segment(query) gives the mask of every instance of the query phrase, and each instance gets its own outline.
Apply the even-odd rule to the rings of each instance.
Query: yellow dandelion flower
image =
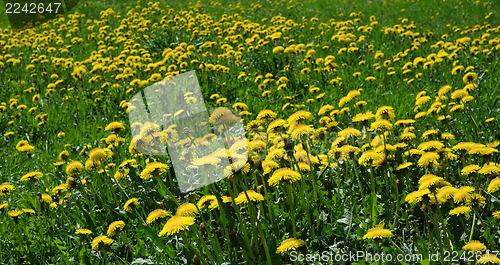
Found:
[[[85,164],[85,168],[88,172],[89,171],[95,170],[101,167],[102,163],[98,160],[94,160],[90,158],[86,160]]]
[[[39,172],[29,172],[26,174],[22,176],[21,181],[35,181],[39,179],[43,176],[43,173]]]
[[[68,159],[70,155],[68,151],[67,150],[63,150],[63,151],[59,153],[58,158],[61,161],[66,161],[66,159]]]
[[[463,89],[459,89],[455,90],[451,95],[451,98],[454,99],[462,99],[469,96],[469,92],[468,94],[467,90]]]
[[[3,211],[6,207],[7,209],[8,203],[1,203],[0,206],[0,211]]]
[[[379,119],[372,123],[371,124],[371,129],[375,129],[381,131],[391,131],[393,128],[393,126],[391,122],[385,119]]]
[[[500,145],[500,141],[494,141],[486,144],[487,147],[491,147],[495,148]]]
[[[288,122],[282,119],[275,119],[277,120],[273,120],[268,126],[267,131],[269,133],[273,133],[284,132],[288,126]]]
[[[303,110],[299,110],[291,115],[289,117],[287,120],[289,124],[300,124],[306,122],[304,121],[312,117],[312,114],[309,112]]]
[[[360,109],[364,109],[362,108],[368,104],[366,101],[359,101],[355,103],[355,106],[359,108]]]
[[[396,170],[400,170],[405,169],[414,164],[411,162],[406,162],[404,163],[403,163],[396,167]]]
[[[453,134],[446,132],[445,132],[441,134],[441,139],[446,140],[451,140],[455,139],[455,136]]]
[[[118,170],[115,172],[114,177],[117,181],[118,180],[125,178],[129,173],[130,171],[131,170],[127,168],[123,168],[123,166],[120,166],[122,167],[121,170],[119,166]]]
[[[363,239],[380,239],[389,237],[393,235],[391,231],[387,229],[384,229],[384,223],[382,223],[373,228],[369,229],[365,235],[364,234]]]
[[[304,241],[300,239],[293,238],[289,238],[289,239],[284,240],[277,249],[276,252],[277,254],[287,252],[291,250],[295,250],[301,247],[306,245],[305,241]]]
[[[486,201],[486,198],[478,193],[472,193],[470,196],[466,197],[465,202],[468,206],[471,206],[476,205],[480,207],[484,205]]]
[[[266,109],[267,110],[262,110],[258,113],[257,118],[258,121],[263,122],[274,119],[277,117],[277,113],[274,112],[270,110]]]
[[[197,206],[191,203],[185,203],[177,207],[176,214],[178,216],[184,216],[189,217],[196,216],[196,215],[198,212]]]
[[[169,166],[160,162],[152,162],[148,164],[147,164],[145,168],[143,170],[140,175],[141,178],[147,180],[153,177],[158,177],[162,174],[166,172],[170,169]]]
[[[449,200],[453,198],[453,196],[457,189],[454,187],[450,185],[446,186],[444,186],[438,189],[437,192],[436,196],[438,201],[438,203],[442,204]]]
[[[338,133],[338,136],[341,137],[345,138],[358,137],[362,135],[360,131],[351,127],[347,128],[346,128]]]
[[[410,203],[418,203],[422,201],[424,197],[425,196],[430,194],[430,190],[428,189],[421,189],[423,190],[418,190],[410,193],[405,197],[405,201],[406,201]]]
[[[449,214],[451,215],[460,216],[458,215],[463,215],[470,212],[471,210],[471,208],[467,206],[460,206],[455,208],[451,210],[450,210]]]
[[[221,124],[230,125],[235,123],[239,121],[238,117],[232,113],[230,109],[222,107],[218,107],[212,112],[211,116],[211,120],[213,124]]]
[[[123,209],[126,211],[130,211],[134,209],[134,208],[138,206],[139,203],[138,198],[132,198],[128,200],[127,200],[125,204],[124,205]]]
[[[400,140],[405,141],[413,139],[417,138],[416,137],[416,135],[414,133],[410,132],[403,132],[399,137]]]
[[[58,195],[59,194],[67,191],[67,187],[66,184],[61,184],[57,186],[52,189],[52,193],[56,195]]]
[[[160,237],[164,236],[165,235],[169,236],[175,234],[176,234],[184,230],[189,226],[194,224],[195,220],[195,218],[194,217],[190,217],[175,215],[168,220],[158,235]]]
[[[311,125],[301,124],[300,125],[291,127],[291,138],[295,140],[298,139],[306,139],[315,132],[312,126]]]
[[[458,188],[454,194],[453,195],[454,201],[455,203],[459,203],[465,201],[468,197],[469,199],[472,193],[475,189],[476,188],[468,186],[464,186],[459,188]]]
[[[213,201],[217,201],[217,197],[214,195],[206,195],[202,197],[198,200],[198,201],[197,205],[199,209],[210,206],[210,205]]]
[[[441,177],[431,174],[425,174],[420,178],[418,182],[419,184],[419,188],[420,190],[425,189],[433,190],[434,188],[444,186],[448,186],[448,183]]]
[[[495,264],[500,264],[500,258],[496,255],[491,253],[487,253],[483,255],[482,255],[480,259],[478,261],[477,259],[477,264],[490,264],[488,263]]]
[[[484,156],[489,155],[493,155],[491,154],[496,153],[500,152],[496,149],[491,147],[474,147],[468,151],[468,154],[476,154]]]
[[[375,115],[377,120],[379,119],[392,120],[395,118],[394,109],[390,106],[382,106],[380,107],[379,107]]]
[[[394,125],[398,126],[402,126],[411,125],[411,124],[416,122],[415,120],[411,119],[407,119],[405,120],[400,120],[396,121]]]
[[[343,107],[343,106],[348,103],[353,99],[347,96],[345,96],[343,97],[339,100],[339,107]]]
[[[461,171],[461,174],[464,175],[468,175],[472,173],[476,172],[481,169],[481,167],[477,165],[472,164],[472,165],[465,166]]]
[[[463,82],[466,84],[469,84],[475,82],[477,79],[478,78],[476,73],[472,72],[468,72],[470,73],[465,74],[463,78]]]
[[[266,157],[266,160],[271,160],[278,161],[282,159],[286,152],[286,150],[282,148],[276,148],[278,149],[274,149],[269,152]]]
[[[464,105],[460,104],[456,104],[448,111],[451,113],[452,113],[459,110],[463,110],[465,108]]]
[[[263,201],[264,199],[263,195],[252,190],[248,190],[244,192],[242,192],[236,197],[234,201],[236,204],[240,204],[244,203],[246,204],[249,202],[248,199],[249,198],[250,201]]]
[[[262,162],[262,167],[264,171],[263,174],[265,175],[269,174],[272,170],[279,168],[279,164],[273,160],[265,160],[263,161]]]
[[[422,167],[425,166],[434,165],[436,166],[440,164],[436,161],[439,159],[439,154],[438,154],[434,152],[425,152],[418,161],[418,165]]]
[[[75,233],[76,234],[86,235],[94,233],[92,231],[88,229],[80,228],[81,229],[77,229]]]
[[[33,209],[31,209],[23,208],[22,211],[27,214],[30,215],[32,215],[36,213]]]
[[[115,221],[110,224],[107,231],[107,236],[109,237],[113,237],[117,235],[122,231],[125,226],[126,225],[124,221],[118,220],[120,221]]]
[[[453,150],[461,150],[468,151],[472,149],[473,148],[483,146],[483,145],[472,142],[460,142],[452,147]]]
[[[358,160],[358,163],[364,166],[376,166],[379,161],[384,160],[385,157],[383,153],[374,151],[373,150],[369,150],[365,152],[363,152],[363,153]]]
[[[374,118],[375,118],[375,115],[370,111],[365,112],[367,113],[360,113],[355,116],[352,118],[352,122],[358,122],[365,123]]]
[[[98,148],[95,148],[90,151],[89,152],[89,156],[92,160],[101,162],[111,158],[111,157],[113,153],[110,149],[106,148],[102,148],[96,147]]]
[[[92,242],[92,249],[97,250],[107,249],[113,242],[114,240],[104,235],[100,235],[100,236],[95,237]]]
[[[285,183],[292,183],[296,181],[301,179],[301,177],[300,173],[293,170],[289,168],[281,168],[273,172],[272,176],[268,180],[268,184],[272,186],[274,186]]]
[[[420,144],[419,145],[417,148],[424,151],[428,151],[438,149],[444,148],[444,144],[438,141],[428,141]]]
[[[500,188],[500,178],[498,177],[496,178],[494,178],[489,184],[487,190],[488,193],[493,193],[499,190]]]
[[[262,131],[263,129],[262,125],[261,127],[260,125],[262,121],[263,120],[251,120],[251,121],[247,123],[246,130],[249,132],[255,132]]]
[[[6,195],[10,193],[14,188],[14,185],[7,183],[2,183],[4,184],[0,184],[0,196]]]
[[[487,249],[485,245],[479,241],[477,240],[473,240],[471,241],[470,241],[464,246],[461,248],[465,251],[480,252],[486,251]]]
[[[40,201],[43,203],[51,203],[53,202],[52,197],[48,194],[44,194],[46,193],[40,195]]]
[[[79,174],[83,171],[84,167],[82,163],[78,161],[72,161],[66,165],[66,173],[70,176],[74,176]]]
[[[157,209],[149,213],[147,218],[146,221],[147,224],[150,224],[162,219],[168,216],[170,216],[170,214],[168,211],[161,209]]]
[[[301,172],[302,171],[310,171],[311,169],[310,165],[308,163],[304,162],[300,162],[297,164]],[[314,163],[313,161],[310,162]],[[310,159],[313,160],[313,158]]]
[[[321,116],[326,114],[327,113],[332,111],[333,109],[334,111],[334,107],[330,105],[326,105],[322,106],[318,112],[318,115]]]
[[[123,123],[114,121],[110,123],[105,127],[105,131],[115,131],[113,132],[118,133],[125,129]]]
[[[489,162],[489,163],[483,165],[483,167],[477,172],[484,175],[492,175],[496,174],[496,175],[500,174],[500,165],[497,164],[493,162]]]
[[[220,98],[216,100],[216,104],[221,105],[227,102],[227,98],[221,97],[223,98]]]
[[[34,150],[35,149],[34,146],[31,146],[28,141],[24,140],[20,140],[16,145],[16,149],[20,152],[30,152]]]
[[[8,213],[9,216],[15,219],[18,218],[24,213],[22,210],[18,210],[16,209],[14,210],[10,210]]]

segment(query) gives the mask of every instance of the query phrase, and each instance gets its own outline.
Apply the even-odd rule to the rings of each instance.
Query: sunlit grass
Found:
[[[217,264],[228,262],[247,264],[304,264],[291,261],[290,251],[313,253],[367,250],[395,254],[421,253],[426,258],[435,253],[498,250],[500,156],[498,62],[500,24],[495,3],[476,1],[416,1],[311,1],[286,1],[144,2],[84,1],[68,16],[18,33],[5,29],[0,34],[0,192],[0,263],[115,264]],[[158,81],[195,69],[208,108],[222,107],[238,111],[246,127],[248,157],[230,154],[235,172],[221,181],[185,194],[180,192],[171,159],[167,156],[140,155],[140,146],[161,138],[162,131],[153,124],[129,124],[128,113],[134,111],[129,102],[135,94]],[[184,158],[184,162],[209,169],[221,169],[215,152],[209,157]],[[216,135],[200,139],[175,139],[182,142],[211,143]],[[133,142],[131,126],[142,132],[138,141]],[[233,121],[232,112],[221,112],[220,120]],[[170,127],[165,132],[173,139],[180,128]],[[194,102],[186,95],[180,101]],[[242,148],[235,143],[229,150]],[[177,113],[166,113],[166,120]]]

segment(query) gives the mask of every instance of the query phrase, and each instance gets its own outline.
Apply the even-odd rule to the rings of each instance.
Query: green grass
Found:
[[[499,209],[498,191],[487,191],[495,174],[460,174],[465,166],[475,164],[480,167],[489,162],[500,163],[498,152],[488,155],[464,154],[451,148],[461,141],[488,144],[498,150],[500,110],[498,106],[499,30],[498,3],[483,1],[311,1],[236,1],[220,0],[213,3],[178,1],[159,2],[157,8],[144,1],[82,1],[65,18],[18,34],[5,30],[0,36],[0,101],[5,107],[0,109],[0,182],[15,185],[11,192],[0,190],[0,234],[0,264],[171,264],[233,262],[237,264],[304,264],[291,261],[290,253],[277,254],[276,250],[285,239],[296,237],[306,241],[299,253],[339,252],[346,250],[427,255],[461,249],[471,239],[480,240],[490,251],[499,250],[498,219],[491,215]],[[162,78],[196,69],[207,108],[230,107],[237,102],[244,102],[251,114],[243,117],[245,125],[255,121],[260,111],[268,109],[285,121],[300,109],[312,114],[305,122],[317,131],[322,126],[326,131],[324,141],[315,142],[311,136],[292,139],[297,131],[283,132],[290,137],[282,146],[265,135],[271,121],[260,121],[263,131],[255,133],[247,129],[246,136],[251,142],[262,137],[267,147],[253,154],[247,171],[238,171],[233,177],[186,194],[180,193],[170,157],[138,155],[130,152],[131,133],[127,109],[122,105],[147,86],[134,82],[150,79],[153,73],[160,73]],[[436,184],[430,184],[431,193],[419,203],[410,203],[404,198],[421,187],[419,180],[424,174],[435,174],[455,187],[472,186],[485,200],[485,205],[471,204],[468,215],[451,216],[449,210],[467,203],[450,199],[445,203],[428,205]],[[217,196],[221,209],[201,209],[194,224],[174,235],[158,237],[166,220],[149,225],[144,222],[151,211],[161,208],[175,214],[178,203],[195,202],[208,193]],[[351,121],[358,113],[375,112],[382,106],[393,106],[392,133],[385,136],[385,144],[393,146],[404,141],[399,138],[405,128],[395,125],[397,120],[412,119],[416,139],[404,140],[409,145],[393,150],[372,140],[383,135],[383,129],[368,131],[371,121],[364,125]],[[67,165],[54,166],[62,150],[70,152],[66,162],[77,160],[85,164],[92,148],[110,148],[114,154],[96,170],[85,169],[74,177],[79,184],[58,195],[52,190],[68,181]],[[278,164],[299,171],[302,179],[290,184],[268,185],[273,172],[267,173],[255,159],[266,160],[272,149],[290,150]],[[440,153],[439,166],[419,166],[420,156],[407,153],[427,140],[438,140],[449,150],[432,150]],[[464,88],[464,69],[471,66],[467,71],[478,75],[463,110],[452,111],[452,91]],[[107,250],[93,250],[91,243],[97,235],[106,235],[109,225],[119,219],[127,224]],[[222,203],[221,196],[237,197],[247,190],[259,191],[265,200],[248,204]],[[169,165],[171,169],[159,177],[145,180],[139,176],[152,159]],[[409,65],[410,72],[404,72],[404,65],[420,57],[436,56],[441,50],[456,54],[456,58],[445,57],[431,65]],[[368,230],[382,222],[394,234],[390,239],[372,240],[362,239]],[[123,122],[126,129],[118,134],[125,141],[112,146],[104,140],[112,133],[103,129],[113,121]],[[443,85],[452,86],[438,111],[415,119],[417,111],[429,111]],[[377,155],[388,154],[387,159],[376,167],[361,163],[362,151],[378,149]],[[309,164],[318,154],[328,155],[328,165],[310,164],[311,170],[299,168],[298,160]],[[331,144],[335,141],[359,149],[354,158]],[[420,137],[430,129],[453,134],[456,139],[444,140],[435,135]],[[274,47],[287,47],[304,43],[304,48],[295,53],[273,52]],[[365,135],[343,140],[339,137],[350,126]],[[18,151],[15,144],[25,139],[36,149],[28,153]],[[19,181],[24,174],[38,171],[44,174],[38,181]],[[343,114],[317,113],[326,104],[337,110],[348,107]],[[139,198],[138,208],[124,211],[124,203],[131,198]],[[17,219],[8,215],[14,209],[33,209],[35,214],[24,213]],[[348,93],[359,89],[363,91],[344,105],[339,105]],[[120,167],[129,169],[128,176],[120,180],[113,178]],[[431,98],[416,111],[416,99],[424,94]],[[41,194],[53,195],[54,204],[40,202]],[[78,228],[88,228],[94,233],[87,236],[74,234]],[[1,5],[0,27],[9,28]],[[127,159],[136,159],[137,167],[119,165]],[[395,170],[402,162],[413,162],[406,170]],[[86,65],[86,72],[77,76],[78,64]],[[323,62],[329,55],[334,57],[329,69]],[[283,31],[281,38],[269,38],[275,31]],[[281,89],[278,80],[286,76],[286,87]],[[217,93],[227,102],[220,102],[210,96]],[[457,74],[451,72],[459,64],[465,68]],[[471,41],[461,44],[456,41],[468,36]],[[96,64],[116,69],[93,69]],[[366,107],[355,107],[358,101],[366,101]],[[223,66],[219,69],[207,69],[209,64]],[[212,47],[204,47],[210,41],[219,41]],[[193,53],[187,53],[187,45],[193,45]],[[167,49],[178,49],[178,54],[168,53]],[[446,41],[457,46],[445,49]],[[323,123],[328,116],[337,122]],[[128,71],[122,80],[116,76]],[[338,41],[345,35],[351,40]],[[9,57],[20,60],[15,64]]]

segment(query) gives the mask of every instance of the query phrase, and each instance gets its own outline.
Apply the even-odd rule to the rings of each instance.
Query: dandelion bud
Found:
[[[261,156],[255,155],[257,156],[252,156],[251,159],[255,166],[256,165],[258,168],[261,165],[262,161],[260,157]]]
[[[206,234],[206,228],[204,222],[200,223],[200,227],[199,225],[201,233],[205,236]]]
[[[201,264],[200,261],[200,260],[199,256],[195,254],[193,258],[193,263],[197,265],[197,264]]]

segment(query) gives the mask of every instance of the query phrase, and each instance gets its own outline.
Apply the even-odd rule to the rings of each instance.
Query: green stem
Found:
[[[474,229],[475,229],[476,219],[476,210],[474,209],[473,219],[472,224],[471,230],[469,238],[469,242],[472,241],[473,237]]]
[[[243,227],[245,223],[242,218],[240,208],[234,201],[235,200],[236,188],[234,184],[233,186],[233,191],[231,194],[232,199],[233,203],[232,204],[234,209],[237,217],[238,223],[242,225],[243,238],[244,239],[245,247],[247,248],[247,252],[250,258],[250,259],[255,260],[250,241],[246,227]]]
[[[468,108],[465,107],[466,113],[473,122],[473,123],[476,128],[475,133],[476,131],[476,135],[478,139],[480,138],[479,133],[481,131],[478,125],[475,120],[470,113],[468,109]]]
[[[271,207],[271,203],[266,203],[270,216],[270,218],[272,226],[276,228],[274,213],[274,209],[275,208]],[[260,174],[263,184],[262,184],[263,186],[265,201],[269,202],[270,197],[267,191],[266,184],[264,177],[262,174]],[[264,209],[263,207],[262,209]]]
[[[399,219],[399,214],[401,207],[400,203],[399,190],[396,180],[393,173],[391,169],[388,169],[388,172],[392,183],[393,183],[396,193],[395,192],[396,200],[396,210],[394,215],[394,219],[392,227],[395,227],[398,219]]]
[[[156,177],[156,178],[158,182],[162,187],[168,194],[177,206],[179,206],[181,205],[179,201],[178,201],[174,195],[170,190],[160,178],[161,177]]]
[[[372,226],[375,226],[378,222],[378,216],[376,207],[377,205],[377,199],[375,191],[376,190],[374,174],[374,168],[372,168],[370,169],[371,187],[371,212],[372,222]]]
[[[292,223],[293,236],[294,238],[298,238],[297,235],[297,233],[295,221],[295,208],[293,195],[290,183],[286,183],[285,186],[287,197],[288,201],[289,201],[291,213]]]
[[[258,230],[261,237],[262,244],[263,244],[266,256],[267,263],[268,265],[272,265],[271,257],[264,232],[262,229],[261,223],[257,219],[256,215],[256,211],[245,190],[245,195],[247,196],[248,204],[248,206],[250,210],[250,216],[253,224],[257,224],[257,230]]]
[[[312,222],[310,218],[309,207],[306,205],[307,201],[307,195],[305,187],[306,183],[304,178],[301,178],[299,186],[301,196],[299,197],[304,198],[300,200],[301,203],[303,208],[306,210],[306,214],[308,223],[309,224],[307,225],[312,227],[312,232],[313,238],[315,237],[314,228],[311,226]],[[296,168],[296,170],[300,172],[302,175],[302,173],[298,164],[298,162],[295,157],[296,156],[292,156],[292,159]],[[315,219],[319,221],[319,218]]]
[[[443,245],[440,232],[439,229],[439,225],[436,219],[436,217],[434,213],[433,214],[432,212],[431,217],[433,224],[433,226],[436,238],[437,238],[439,246],[440,255],[443,256],[444,254]]]
[[[204,260],[202,256],[198,254],[198,252],[194,248],[190,242],[188,241],[186,236],[181,231],[181,238],[183,239],[184,245],[187,245],[191,250],[194,253],[199,257],[201,262],[204,264],[209,264]],[[215,261],[212,255],[208,251],[208,258],[210,259],[211,263],[211,264],[215,264]],[[206,248],[206,244],[204,244],[204,240],[203,239],[199,241],[202,241],[205,248]],[[187,238],[191,238],[193,237],[189,237]]]
[[[442,226],[442,229],[445,235],[445,239],[447,243],[447,244],[451,251],[454,251],[454,248],[452,243],[449,237],[448,231],[445,223],[444,223],[444,219],[442,218],[442,214],[441,209],[439,206],[437,197],[436,193],[438,192],[434,191],[434,197],[436,202],[436,206],[438,210],[438,214],[439,220],[442,220],[443,222],[440,223],[440,226]]]
[[[214,185],[210,185],[212,192],[216,196],[219,207],[218,207],[220,214],[220,221],[222,225],[222,227],[224,231],[224,236],[226,240],[225,244],[224,244],[227,248],[228,254],[230,251],[230,244],[231,240],[230,240],[228,228],[226,224],[227,224],[227,220],[225,211],[223,207],[223,204],[222,199],[219,193],[214,187]]]
[[[389,238],[389,240],[396,248],[400,253],[400,254],[404,254],[405,252],[391,239],[393,238]]]
[[[203,214],[203,213],[200,208],[199,210],[197,203],[193,201],[192,203],[195,205],[204,224],[207,232],[207,236],[208,236],[210,242],[215,249],[217,253],[223,253],[220,246],[217,236],[213,236],[212,230],[211,228],[211,224],[207,223],[206,219]],[[221,257],[221,255],[216,255],[218,263],[220,263],[222,262]],[[213,218],[209,219],[212,220],[212,219]]]

